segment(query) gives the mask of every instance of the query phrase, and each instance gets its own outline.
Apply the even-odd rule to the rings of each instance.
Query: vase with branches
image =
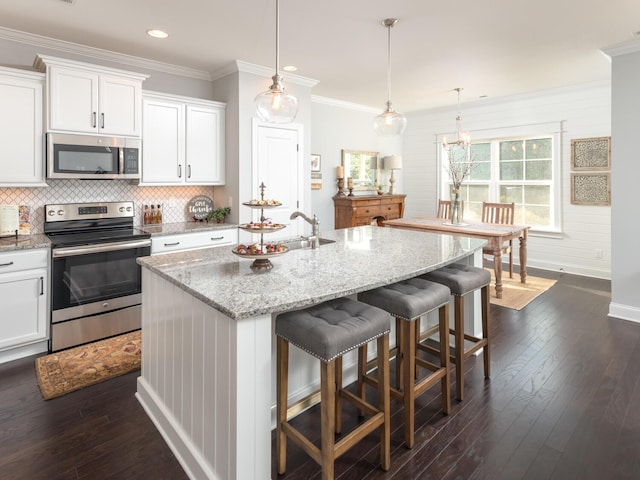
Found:
[[[470,146],[458,147],[456,152],[451,149],[447,149],[448,162],[447,169],[452,183],[451,198],[451,215],[450,222],[455,225],[460,225],[462,221],[461,191],[460,190],[463,183],[468,177],[473,166],[473,160],[470,154]]]

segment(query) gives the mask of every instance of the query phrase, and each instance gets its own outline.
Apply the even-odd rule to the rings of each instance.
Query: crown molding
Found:
[[[273,68],[266,67],[246,62],[239,60],[235,60],[226,66],[216,71],[212,75],[212,82],[226,76],[237,72],[248,73],[269,78],[273,76],[274,72]],[[286,82],[311,88],[320,83],[317,80],[286,72],[282,76]]]
[[[187,77],[207,81],[211,81],[211,74],[205,71],[164,63],[130,55],[97,48],[65,41],[2,27],[0,27],[0,38],[11,41],[44,48],[49,48],[60,52],[64,52],[83,56],[95,60],[113,62],[125,65]]]
[[[360,111],[373,114],[378,114],[383,110],[373,107],[359,104],[316,95],[312,95],[311,98],[312,103],[316,103],[325,105],[330,106],[352,110]]]
[[[602,49],[603,52],[610,57],[626,54],[638,52],[640,51],[640,38],[634,38],[632,40],[618,44],[608,47]]]

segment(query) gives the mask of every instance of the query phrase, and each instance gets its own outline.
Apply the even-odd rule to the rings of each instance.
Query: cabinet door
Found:
[[[143,133],[142,156],[142,175],[141,184],[181,184],[185,175],[184,160],[184,139],[183,120],[184,110],[183,103],[144,97],[143,102]]]
[[[0,144],[4,153],[0,156],[0,186],[44,186],[43,129],[42,107],[43,103],[43,77],[35,78],[23,78],[19,76],[4,75],[0,71],[0,113]]]
[[[218,185],[224,184],[224,140],[223,136],[224,110],[216,107],[186,105],[186,161],[187,169],[185,181],[189,183]]]
[[[141,82],[136,80],[101,74],[99,78],[98,133],[129,136],[140,136],[141,132]]]
[[[47,269],[37,269],[0,275],[0,297],[2,301],[2,315],[0,315],[0,350],[30,343],[36,341],[46,339],[47,335],[47,307],[46,303]]]
[[[49,128],[53,130],[94,133],[98,131],[98,74],[90,71],[71,69],[51,65],[49,80]]]

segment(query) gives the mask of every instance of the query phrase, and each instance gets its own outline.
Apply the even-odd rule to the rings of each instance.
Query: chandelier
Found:
[[[390,136],[401,135],[405,130],[407,123],[406,117],[402,114],[397,112],[393,109],[392,103],[390,99],[391,85],[391,71],[390,64],[391,52],[390,48],[391,40],[391,28],[397,23],[397,19],[389,18],[382,21],[382,26],[386,27],[388,31],[387,66],[387,96],[386,109],[379,115],[374,118],[374,129],[377,134],[383,136]]]
[[[273,83],[268,90],[260,93],[256,96],[254,102],[257,113],[261,120],[272,123],[278,123],[282,124],[292,122],[296,117],[298,110],[298,99],[293,95],[286,92],[282,83],[282,78],[279,73],[279,0],[276,0],[276,51],[275,74],[272,78]]]
[[[453,90],[457,91],[458,99],[458,112],[456,118],[456,137],[455,141],[448,141],[446,136],[442,138],[442,147],[444,148],[448,155],[450,155],[453,148],[457,147],[465,150],[465,156],[469,156],[471,140],[469,133],[462,131],[461,126],[462,117],[460,111],[460,92],[464,89],[459,87]]]

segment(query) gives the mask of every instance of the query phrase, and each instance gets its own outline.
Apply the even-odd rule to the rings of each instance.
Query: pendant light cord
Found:
[[[387,72],[387,77],[388,103],[390,103],[391,81],[391,28],[393,24],[387,26],[388,32],[388,39]]]
[[[277,76],[279,73],[279,0],[276,0],[276,73]]]

